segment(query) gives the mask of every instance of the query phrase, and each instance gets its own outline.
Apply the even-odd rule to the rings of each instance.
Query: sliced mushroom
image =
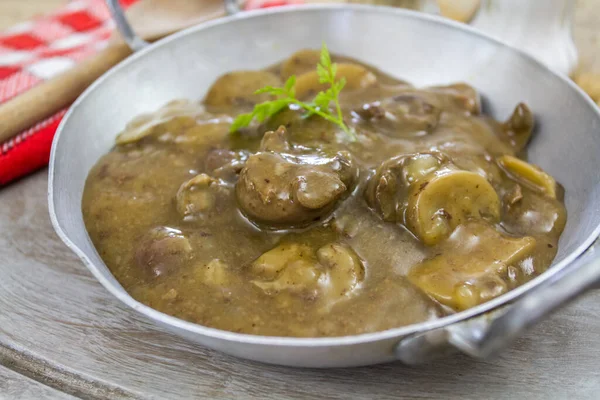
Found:
[[[491,226],[478,222],[470,222],[456,228],[450,237],[436,249],[437,255],[413,267],[407,276],[411,282],[433,298],[443,304],[457,310],[463,310],[489,300],[508,291],[508,267],[528,257],[534,249],[536,241],[531,237],[514,238],[499,233]]]
[[[493,157],[485,153],[481,153],[466,151],[460,151],[460,149],[453,149],[449,151],[447,149],[445,153],[459,169],[474,172],[482,176],[494,186],[501,184],[504,179],[501,168],[499,168],[497,164],[493,162]]]
[[[385,221],[398,221],[403,213],[403,207],[409,186],[414,183],[442,167],[442,165],[449,161],[440,153],[420,153],[408,156],[400,156],[392,158],[382,163],[376,171],[375,175],[370,179],[365,192],[366,199],[369,206],[376,210]]]
[[[277,295],[282,291],[299,294],[300,293],[309,294],[311,298],[319,297],[324,306],[329,306],[341,299],[349,296],[351,292],[358,288],[364,278],[365,272],[363,263],[351,247],[345,244],[337,243],[330,243],[320,248],[315,252],[313,248],[303,244],[292,243],[280,245],[265,253],[250,265],[251,273],[261,279],[251,280],[254,285],[260,288],[270,295]]]
[[[264,87],[269,86],[278,87],[282,85],[281,79],[276,75],[267,71],[238,71],[228,73],[222,76],[213,84],[205,98],[205,105],[213,107],[229,107],[234,106],[246,108],[252,108],[255,104],[270,100],[270,94],[253,94],[258,90]]]
[[[454,228],[470,219],[482,219],[492,222],[497,222],[500,218],[500,198],[490,183],[479,174],[467,171],[444,169],[436,172],[411,186],[408,196],[408,203],[405,215],[406,226],[424,243],[428,245],[434,245],[450,235]]]
[[[250,265],[250,269],[253,274],[268,280],[272,280],[284,270],[288,264],[301,260],[314,260],[312,249],[308,246],[295,243],[284,243],[264,253]]]
[[[422,180],[422,179],[440,169],[443,165],[448,163],[449,161],[446,156],[440,153],[430,152],[432,153],[419,153],[405,157],[403,163],[402,174],[403,182],[408,185],[410,185]]]
[[[281,111],[273,116],[265,122],[265,128],[269,130],[276,131],[282,126],[286,126],[287,136],[295,145],[303,146],[307,148],[320,148],[327,144],[339,142],[345,142],[347,138],[346,134],[342,131],[333,123],[323,118],[316,116],[312,116],[307,118],[305,113],[288,108]]]
[[[192,248],[188,239],[180,230],[166,227],[161,227],[150,230],[139,242],[135,254],[135,261],[137,265],[155,277],[164,275],[179,268],[189,260],[191,256]]]
[[[272,281],[264,281],[256,280],[252,281],[253,284],[262,289],[269,294],[277,294],[281,291],[286,290],[293,293],[312,292],[315,297],[317,293],[317,282],[320,276],[320,272],[314,262],[303,260],[297,260],[288,263],[283,271],[277,278]]]
[[[268,152],[259,152],[249,157],[236,185],[236,194],[239,206],[247,217],[258,224],[273,228],[305,226],[323,217],[331,211],[337,202],[351,187],[357,170],[343,153],[332,158],[316,157],[300,157],[284,156]]]
[[[206,121],[197,121],[192,125],[185,126],[179,129],[167,129],[164,134],[160,135],[158,139],[164,142],[168,142],[187,147],[191,145],[196,146],[222,146],[228,138],[229,133],[230,121],[224,118],[219,118]]]
[[[403,90],[401,94],[396,97],[401,100],[408,96],[417,97],[428,104],[444,111],[459,113],[467,113],[467,115],[477,115],[481,113],[481,100],[477,91],[470,85],[463,83],[459,83],[445,86],[436,86],[422,89],[408,88]]]
[[[314,70],[316,66],[320,61],[320,50],[307,49],[303,49],[298,51],[291,56],[282,64],[280,73],[282,78],[286,80],[293,75],[299,75]]]
[[[553,177],[546,173],[540,168],[510,155],[505,155],[498,158],[498,164],[512,177],[519,182],[552,198],[556,198],[557,184]]]
[[[363,89],[376,83],[377,79],[375,75],[364,67],[356,64],[342,63],[337,65],[336,79],[346,78],[345,90],[354,90]],[[321,83],[316,70],[305,73],[297,77],[295,87],[296,97],[299,99],[304,99],[315,95],[319,92],[327,89],[327,84]]]
[[[319,262],[325,269],[324,274],[320,277],[319,282],[327,303],[332,303],[339,299],[347,296],[355,290],[364,279],[365,273],[364,265],[358,256],[350,246],[339,243],[331,243],[320,248],[316,254]]]
[[[354,110],[354,113],[369,123],[372,128],[378,132],[393,137],[408,137],[421,136],[432,132],[438,124],[442,110],[427,101],[421,95],[408,93],[401,95],[379,102],[364,104],[360,109]]]
[[[167,131],[175,131],[179,132],[196,124],[196,119],[205,112],[202,106],[196,103],[185,100],[177,100],[169,103],[153,113],[139,116],[129,123],[123,131],[117,137],[115,141],[117,145],[123,145],[135,142],[145,137],[155,133],[159,128],[158,135]]]
[[[202,173],[187,181],[182,184],[179,189],[176,196],[176,209],[181,216],[185,217],[205,214],[213,210],[222,198],[230,195],[230,189],[226,188],[220,181],[211,177],[206,174]]]

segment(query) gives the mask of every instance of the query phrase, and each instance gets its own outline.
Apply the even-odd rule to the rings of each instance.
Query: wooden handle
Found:
[[[5,103],[0,106],[0,143],[5,141],[40,122],[73,103],[81,93],[106,71],[131,54],[131,50],[124,44],[120,42],[111,45],[94,56],[59,75],[47,81],[41,83]]]

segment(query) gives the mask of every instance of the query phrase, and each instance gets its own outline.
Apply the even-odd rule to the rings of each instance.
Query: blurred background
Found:
[[[573,36],[579,55],[578,67],[573,70],[572,76],[596,101],[600,103],[600,0],[567,0],[575,2],[575,8],[573,20]],[[70,0],[1,0],[0,5],[0,31],[22,21],[28,20],[51,12],[68,3]],[[347,0],[346,2],[380,4],[414,8],[424,1],[412,0]],[[250,0],[246,3],[253,9],[262,4],[267,3],[274,5],[281,4],[285,1],[267,0]],[[544,3],[548,0],[523,0],[521,2],[523,8],[533,2]],[[458,4],[466,0],[452,0],[440,2]],[[481,0],[483,8],[489,3],[501,1]],[[344,2],[344,0],[321,0],[321,2]],[[289,2],[302,2],[302,0],[290,0]],[[319,2],[314,0],[308,0],[303,2]]]

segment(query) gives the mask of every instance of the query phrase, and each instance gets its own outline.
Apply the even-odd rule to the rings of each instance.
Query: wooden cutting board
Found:
[[[592,292],[574,305],[563,310],[520,339],[497,359],[483,362],[459,356],[416,368],[393,364],[364,368],[328,370],[295,369],[258,364],[233,358],[190,343],[155,326],[121,304],[108,293],[56,236],[49,222],[46,201],[47,172],[42,171],[0,191],[0,363],[0,399],[70,399],[75,397],[108,399],[127,398],[181,399],[198,398],[225,399],[387,399],[420,398],[595,399],[600,391],[600,290]],[[587,43],[587,49],[598,54],[600,26],[600,0],[579,1],[576,35],[578,43]],[[61,0],[0,0],[0,27],[51,9],[65,1]],[[586,9],[592,2],[597,5],[593,13]]]

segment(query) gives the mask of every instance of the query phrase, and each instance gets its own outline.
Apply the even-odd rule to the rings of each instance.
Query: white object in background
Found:
[[[471,21],[470,25],[487,33],[512,46],[529,53],[555,71],[567,75],[571,74],[577,65],[578,58],[577,51],[571,35],[572,23],[575,1],[571,0],[483,0],[477,13]],[[473,0],[457,0],[456,3],[469,2]]]

